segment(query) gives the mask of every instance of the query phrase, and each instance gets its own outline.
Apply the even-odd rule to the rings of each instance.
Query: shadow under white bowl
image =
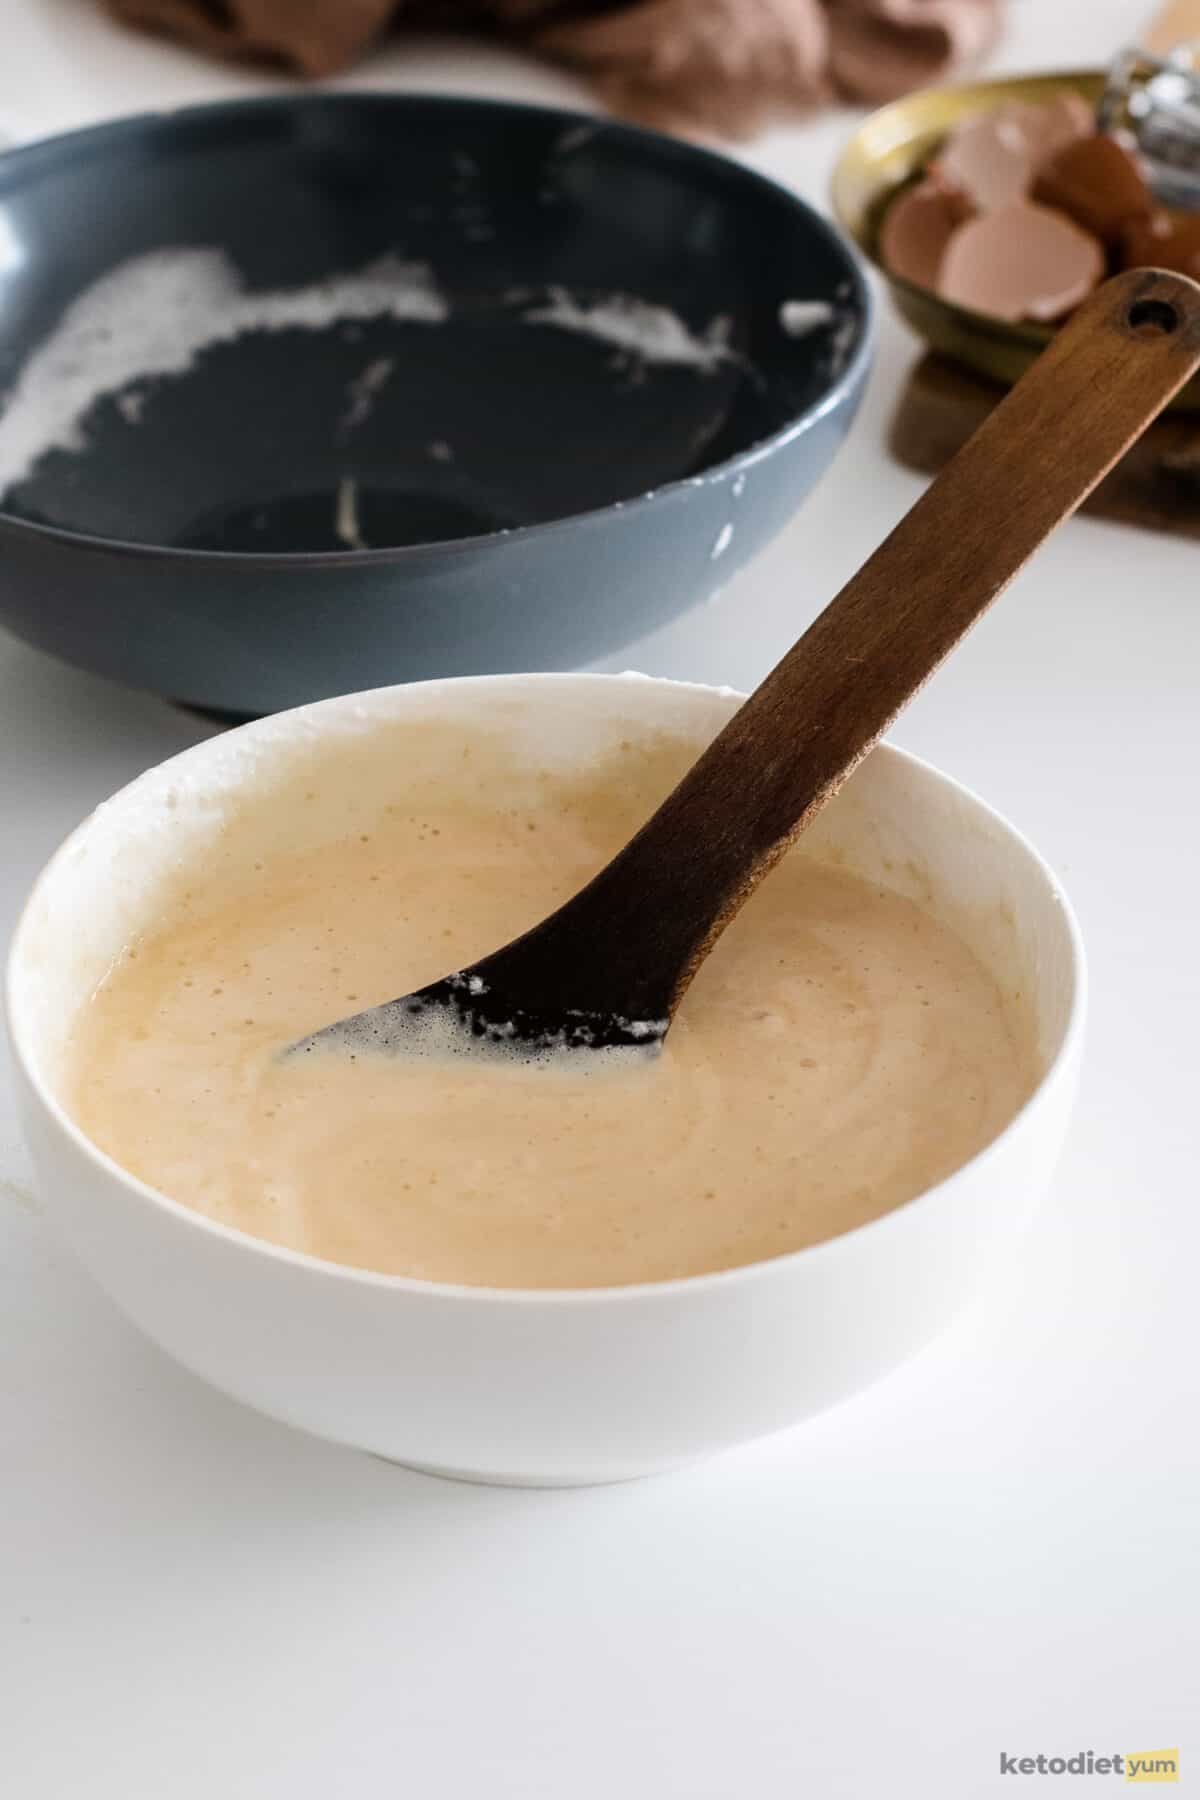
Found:
[[[839,855],[851,869],[920,900],[961,932],[1002,983],[1033,1010],[1044,1073],[1032,1098],[995,1141],[943,1183],[877,1221],[822,1244],[738,1269],[670,1282],[574,1291],[480,1289],[372,1274],[282,1249],[209,1220],[131,1177],[82,1136],[64,1102],[71,1023],[123,942],[152,918],[154,888],[218,828],[223,807],[298,756],[356,740],[390,719],[460,721],[463,732],[498,731],[536,757],[578,766],[627,735],[664,729],[706,742],[740,703],[731,693],[627,675],[492,676],[383,689],[279,714],[193,748],[135,781],[83,823],[41,874],[15,935],[8,971],[8,1007],[22,1116],[44,1204],[99,1283],[138,1326],[181,1363],[234,1397],[296,1427],[419,1468],[474,1480],[535,1485],[602,1483],[666,1470],[790,1425],[872,1382],[930,1340],[986,1280],[1010,1264],[1056,1161],[1074,1096],[1084,1013],[1084,961],[1076,923],[1050,871],[1011,826],[955,782],[890,746],[872,755],[808,836],[806,850]],[[338,835],[337,814],[314,809],[313,842]],[[380,799],[396,797],[395,765],[381,771]]]

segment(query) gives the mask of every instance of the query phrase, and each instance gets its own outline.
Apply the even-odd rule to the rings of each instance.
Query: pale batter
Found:
[[[415,988],[505,942],[569,895],[619,846],[688,759],[677,747],[662,758],[623,745],[632,754],[588,786],[549,779],[517,791],[483,755],[462,781],[469,800],[430,793],[356,819],[352,836],[318,853],[280,850],[279,808],[304,803],[303,790],[272,797],[274,848],[232,885],[226,870],[193,873],[159,930],[131,946],[99,990],[78,1029],[74,1112],[88,1135],[131,1173],[216,1220],[317,1257],[430,1280],[511,1287],[578,1287],[655,1280],[721,1269],[808,1246],[876,1218],[952,1172],[1001,1130],[1036,1085],[1035,1053],[991,977],[962,941],[908,900],[794,852],[769,878],[702,967],[657,1061],[613,1066],[574,1054],[551,1067],[322,1055],[280,1063],[279,1049],[323,1023]],[[251,814],[236,828],[250,844],[256,824]]]

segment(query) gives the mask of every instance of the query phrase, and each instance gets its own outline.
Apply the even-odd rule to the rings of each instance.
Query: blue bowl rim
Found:
[[[464,537],[360,550],[304,551],[226,551],[130,541],[27,520],[0,507],[0,528],[18,535],[107,554],[236,567],[287,569],[309,566],[338,568],[384,566],[420,557],[476,553],[500,543],[511,544],[560,533],[619,512],[629,514],[667,503],[698,486],[719,486],[789,445],[849,399],[863,382],[873,359],[876,337],[876,303],[861,254],[839,227],[793,191],[724,153],[605,115],[496,97],[453,93],[408,93],[391,90],[338,90],[333,92],[264,95],[141,112],[12,146],[0,152],[0,183],[21,170],[85,154],[90,148],[137,135],[148,127],[262,113],[383,107],[424,112],[458,110],[539,116],[565,132],[581,125],[647,147],[666,160],[706,165],[717,181],[735,180],[779,197],[843,258],[859,321],[858,342],[832,385],[787,424],[699,475],[684,476],[619,501],[552,520]]]

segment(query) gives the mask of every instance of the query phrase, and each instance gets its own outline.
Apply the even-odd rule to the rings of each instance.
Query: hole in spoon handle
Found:
[[[1128,340],[1131,336],[1148,346],[1158,343],[1173,361],[1176,351],[1189,353],[1200,347],[1200,284],[1176,271],[1148,268],[1131,270],[1110,279],[1080,311],[1085,316],[1103,316],[1105,295],[1108,299],[1109,321]],[[1070,321],[1062,330],[1070,331]]]
[[[1178,310],[1171,302],[1160,299],[1149,298],[1136,301],[1130,308],[1127,315],[1127,322],[1131,331],[1139,337],[1150,338],[1169,335],[1178,330],[1182,322]]]

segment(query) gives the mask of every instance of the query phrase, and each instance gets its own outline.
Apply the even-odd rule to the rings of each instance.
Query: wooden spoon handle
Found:
[[[1144,48],[1164,57],[1181,44],[1200,38],[1200,0],[1166,0],[1143,30],[1137,40]]]
[[[1178,274],[1142,270],[1111,279],[1086,303],[725,728],[635,839],[560,916],[592,934],[598,971],[621,970],[621,987],[646,1018],[672,1013],[709,945],[764,874],[835,792],[904,706],[1049,534],[1074,510],[1200,364],[1200,287]]]

